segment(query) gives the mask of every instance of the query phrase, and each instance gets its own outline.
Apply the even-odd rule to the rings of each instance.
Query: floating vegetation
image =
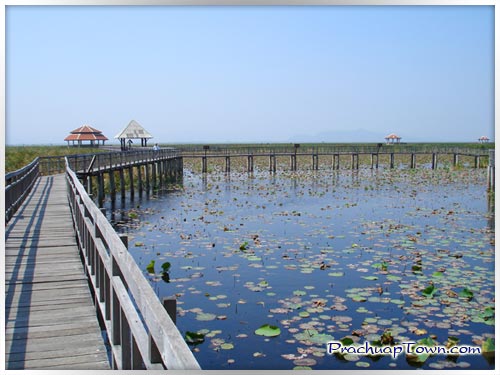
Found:
[[[272,337],[279,336],[281,332],[280,328],[279,327],[267,324],[265,324],[256,330],[255,329],[255,334],[258,335],[268,337]]]
[[[485,170],[405,170],[313,171],[245,174],[234,172],[229,176],[216,172],[204,178],[186,171],[183,188],[124,211],[137,214],[136,218],[121,223],[118,227],[139,245],[129,249],[139,266],[153,276],[150,281],[167,281],[154,284],[159,296],[177,295],[178,315],[177,324],[204,369],[310,369],[319,370],[400,369],[493,369],[495,312],[494,277],[494,231],[491,214],[486,210]],[[424,345],[469,345],[483,348],[483,356],[448,357],[440,355],[369,356],[347,354],[340,357],[326,354],[326,343],[343,339],[346,345],[359,345],[364,342],[384,346],[411,341]],[[155,264],[161,265],[160,274],[155,274]]]

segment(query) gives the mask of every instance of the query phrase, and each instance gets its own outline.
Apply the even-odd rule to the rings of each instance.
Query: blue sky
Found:
[[[494,138],[494,6],[428,6],[232,7],[136,7],[108,7],[8,6],[6,13],[6,144],[61,144],[70,131],[84,124],[99,128],[111,140],[133,118],[154,135],[157,142],[204,142],[382,141],[384,135],[395,132],[406,141],[476,141],[481,135]]]

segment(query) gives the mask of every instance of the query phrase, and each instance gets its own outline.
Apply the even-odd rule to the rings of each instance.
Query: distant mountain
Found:
[[[302,142],[306,143],[327,142],[337,143],[338,142],[345,143],[372,142],[384,142],[384,137],[388,134],[369,131],[365,129],[352,129],[348,130],[336,130],[321,132],[313,134],[299,134],[295,135],[288,140],[291,142]]]

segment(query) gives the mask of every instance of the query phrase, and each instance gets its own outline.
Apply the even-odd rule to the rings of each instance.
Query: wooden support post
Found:
[[[394,167],[394,153],[390,153],[390,169],[393,169]]]
[[[225,173],[230,173],[230,156],[225,156]]]
[[[458,165],[459,161],[459,155],[455,153],[453,156],[453,166],[456,167]]]
[[[133,166],[129,166],[128,168],[130,184],[130,192],[131,198],[133,201],[134,197],[134,179]]]
[[[340,154],[333,154],[332,157],[332,168],[333,170],[337,170],[340,169]]]
[[[116,196],[116,189],[114,175],[114,170],[110,170],[109,174],[110,188],[110,193],[112,200],[115,200]]]
[[[247,160],[247,171],[250,173],[254,171],[253,162],[253,155],[248,155]]]
[[[125,198],[125,181],[123,168],[120,168],[119,170],[120,188],[121,199],[124,200]]]
[[[162,301],[164,307],[174,324],[176,324],[177,306],[175,297],[165,297]],[[149,355],[151,363],[161,363],[162,359],[161,354],[157,346],[152,337],[151,333],[149,333],[149,341],[148,339],[149,347]]]
[[[93,193],[92,188],[93,190],[92,181],[92,175],[89,174],[87,177],[87,193],[90,195],[94,194]]]
[[[494,191],[495,189],[495,151],[493,150],[489,150],[489,159],[487,175],[488,183],[488,191]]]
[[[130,327],[124,312],[122,310],[120,315],[121,323],[121,348],[122,370],[128,370],[132,369],[131,362],[132,353],[131,342],[131,334]]]
[[[157,177],[156,179],[157,171],[157,165],[156,161],[151,164],[152,170],[152,186],[153,190],[157,188]]]
[[[98,182],[98,205],[101,207],[103,205],[104,199],[104,178],[103,173],[99,173],[97,176]]]
[[[359,154],[354,153],[352,154],[351,155],[351,169],[359,169]]]
[[[292,171],[296,171],[297,169],[297,159],[295,154],[292,154],[290,157],[290,168]]]
[[[202,173],[207,173],[207,158],[206,156],[202,156]]]
[[[313,170],[318,170],[319,168],[319,158],[318,154],[312,154],[312,159],[313,167],[312,165]]]
[[[150,188],[150,175],[149,171],[150,169],[150,164],[148,163],[144,165],[145,170],[146,188],[146,194],[149,194]]]
[[[119,235],[120,238],[122,242],[128,250],[128,235]]]
[[[110,340],[113,345],[120,345],[121,335],[121,329],[120,325],[121,321],[120,316],[121,309],[118,296],[113,288],[112,293],[112,304],[111,309],[112,317],[111,322],[112,328],[112,332]]]
[[[438,160],[437,153],[433,153],[432,156],[432,168],[433,170],[437,168]]]
[[[412,169],[416,168],[416,155],[415,153],[411,153],[410,164],[410,168]]]
[[[167,298],[163,298],[163,305],[174,324],[176,324],[176,317],[177,313],[176,309],[177,307],[176,298],[174,297],[165,297]]]
[[[159,161],[158,164],[157,176],[158,180],[159,187],[162,188],[163,186],[163,177],[162,179],[163,173],[163,161]]]
[[[137,179],[138,181],[138,187],[139,195],[141,198],[143,191],[142,174],[142,165],[138,165],[137,167],[138,175]]]
[[[276,158],[275,154],[271,154],[269,157],[269,171],[275,173],[276,171]]]
[[[475,168],[479,168],[480,166],[480,156],[475,156]]]

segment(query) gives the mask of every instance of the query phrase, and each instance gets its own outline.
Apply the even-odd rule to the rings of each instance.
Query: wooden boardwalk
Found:
[[[9,222],[5,230],[5,333],[6,369],[109,369],[110,365],[87,280],[80,257],[75,235],[71,213],[67,198],[65,174],[52,176],[40,177],[23,204]]]

